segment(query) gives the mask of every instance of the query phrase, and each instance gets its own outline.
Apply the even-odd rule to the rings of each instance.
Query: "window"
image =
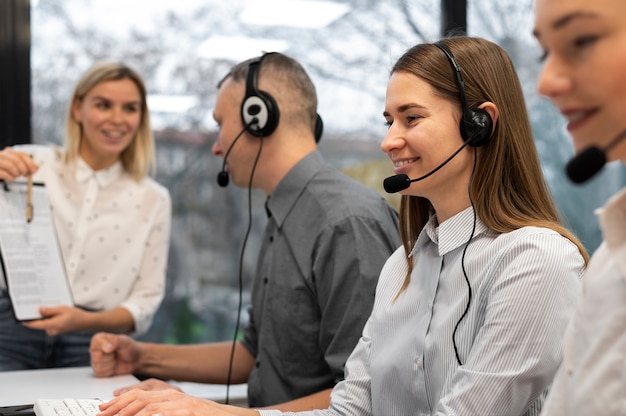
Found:
[[[440,0],[425,0],[414,3],[396,0],[295,1],[209,0],[131,2],[120,0],[31,0],[33,142],[62,144],[67,99],[79,74],[98,59],[120,59],[138,70],[146,81],[150,95],[149,102],[157,143],[157,180],[170,189],[174,206],[167,295],[160,312],[145,339],[177,343],[231,339],[237,314],[240,253],[248,220],[247,190],[217,187],[216,178],[223,161],[211,155],[210,148],[218,130],[211,117],[218,81],[234,63],[271,50],[284,52],[302,62],[314,80],[320,97],[319,111],[326,125],[320,149],[330,162],[382,193],[382,179],[391,173],[390,163],[378,148],[385,131],[382,113],[388,70],[397,57],[416,42],[439,39]],[[581,187],[567,183],[561,168],[573,152],[559,116],[549,103],[534,93],[539,63],[530,57],[540,55],[532,34],[532,0],[472,0],[468,8],[468,33],[498,42],[511,54],[522,80],[547,180],[566,219],[591,252],[601,239],[592,211],[594,207],[626,182],[623,173],[608,167],[600,177]],[[248,292],[265,223],[264,194],[254,191],[251,200],[252,229],[242,262],[243,305],[249,302]]]

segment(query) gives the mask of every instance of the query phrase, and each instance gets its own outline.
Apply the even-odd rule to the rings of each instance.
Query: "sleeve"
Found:
[[[252,310],[252,306],[248,306],[247,310],[249,318],[248,323],[244,329],[244,335],[241,341],[242,345],[248,350],[253,357],[257,357],[258,351],[258,335],[254,319],[254,315]]]
[[[561,365],[558,371],[550,390],[549,394],[542,412],[542,416],[565,416],[566,402],[566,373],[563,365]]]
[[[459,366],[441,395],[436,415],[464,415],[468,414],[501,415],[523,414],[532,406],[540,406],[541,397],[545,395],[561,362],[564,335],[580,294],[581,278],[584,262],[577,248],[569,241],[557,234],[544,232],[527,235],[510,246],[497,268],[485,299],[473,300],[484,304],[484,321],[475,324],[481,326],[474,340],[459,340],[460,350],[470,352],[462,359],[464,364]]]
[[[135,322],[135,335],[143,334],[148,330],[159,306],[164,296],[165,290],[167,261],[169,252],[172,207],[169,192],[164,188],[160,188],[160,196],[148,237],[145,243],[145,249],[139,273],[139,277],[135,282],[129,297],[120,305],[131,312]]]
[[[399,243],[395,223],[367,217],[351,216],[333,224],[319,234],[313,256],[313,273],[318,303],[321,315],[319,341],[326,360],[337,382],[343,379],[346,360],[356,345],[367,319],[371,313],[378,276],[386,260],[397,247]]]

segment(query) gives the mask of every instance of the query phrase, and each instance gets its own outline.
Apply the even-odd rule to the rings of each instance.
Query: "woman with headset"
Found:
[[[536,0],[534,33],[544,51],[543,68],[538,81],[538,91],[551,100],[567,120],[567,128],[578,154],[568,165],[568,174],[573,181],[583,182],[591,178],[608,161],[626,162],[626,3],[622,0],[597,0],[592,2],[580,0],[556,1]],[[547,416],[586,415],[624,416],[626,411],[626,189],[623,188],[598,211],[599,223],[603,236],[603,242],[595,252],[585,273],[583,296],[565,337],[563,363],[556,377],[544,411]]]
[[[538,415],[561,358],[561,339],[580,293],[580,277],[588,256],[579,241],[562,226],[543,178],[517,74],[507,54],[496,44],[479,38],[455,37],[433,44],[421,44],[410,49],[394,64],[388,84],[384,114],[389,130],[381,146],[394,165],[395,176],[385,181],[388,192],[401,191],[400,225],[403,244],[392,254],[381,271],[373,309],[360,340],[345,365],[345,379],[334,387],[329,409],[298,413],[304,415]],[[147,392],[131,391],[102,406],[103,416],[111,416],[120,411],[158,413],[165,416],[186,408],[194,414],[279,415],[279,411],[239,409],[188,397],[179,392]]]

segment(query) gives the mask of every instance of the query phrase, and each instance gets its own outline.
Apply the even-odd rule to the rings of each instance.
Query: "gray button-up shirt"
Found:
[[[269,218],[262,245],[252,295],[249,324],[242,343],[258,360],[247,383],[250,406],[265,406],[285,402],[332,387],[343,378],[345,362],[356,344],[373,305],[375,288],[381,268],[388,257],[400,244],[396,212],[379,194],[351,179],[326,163],[318,152],[313,152],[296,165],[280,183],[268,201]]]

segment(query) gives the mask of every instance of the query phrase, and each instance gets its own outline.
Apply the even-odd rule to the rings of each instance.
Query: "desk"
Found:
[[[98,398],[106,401],[112,398],[114,389],[135,384],[139,382],[133,375],[126,375],[104,378],[96,378],[90,367],[73,367],[71,368],[46,369],[0,372],[0,406],[7,406],[31,404],[37,399],[42,398],[54,399],[73,398]],[[196,383],[180,382],[171,382],[188,394],[220,402],[224,402],[227,386]],[[247,384],[231,385],[229,394],[230,404],[242,406],[247,406]]]
[[[105,401],[111,399],[115,389],[137,383],[137,379],[131,375],[127,375],[104,378],[96,378],[90,367],[69,367],[71,368],[45,369],[0,372],[0,406],[31,404],[37,399],[42,398],[54,399],[73,398],[98,398]]]

